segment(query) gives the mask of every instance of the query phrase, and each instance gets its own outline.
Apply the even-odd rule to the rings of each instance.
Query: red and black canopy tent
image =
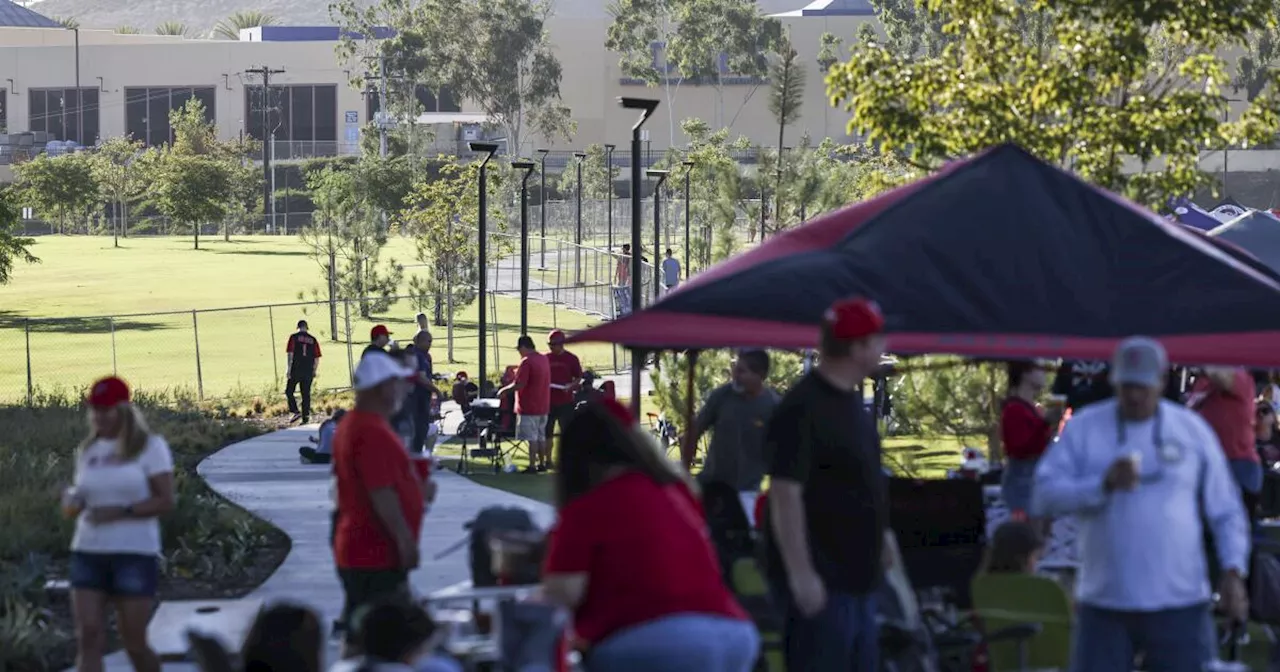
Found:
[[[877,300],[886,315],[890,351],[901,354],[944,353],[987,358],[1064,357],[1074,359],[1107,359],[1118,341],[1135,333],[1157,337],[1177,363],[1280,366],[1280,278],[1240,251],[1215,243],[1039,160],[1014,145],[1004,145],[943,169],[934,175],[781,234],[758,247],[706,271],[645,310],[572,336],[570,342],[597,341],[617,343],[641,350],[690,350],[732,347],[810,348],[816,345],[820,316],[833,301],[860,294]]]

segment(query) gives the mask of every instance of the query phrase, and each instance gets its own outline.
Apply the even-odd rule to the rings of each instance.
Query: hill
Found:
[[[327,0],[40,0],[29,5],[31,9],[46,16],[76,18],[84,28],[113,28],[129,24],[147,32],[163,21],[175,21],[183,23],[195,30],[207,33],[217,22],[238,11],[260,10],[275,16],[280,25],[331,25]],[[549,0],[556,16],[582,18],[604,18],[608,16],[606,0]],[[810,4],[810,0],[757,0],[763,12],[774,13],[798,9]]]

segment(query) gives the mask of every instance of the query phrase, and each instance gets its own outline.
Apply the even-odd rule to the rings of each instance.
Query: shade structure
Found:
[[[646,310],[575,335],[572,340],[614,342],[647,349],[686,349],[728,347],[810,348],[817,344],[819,320],[829,304],[857,294],[878,300],[886,316],[891,350],[900,353],[948,353],[985,357],[1032,357],[1107,358],[1119,339],[1139,333],[1160,338],[1178,363],[1280,365],[1280,284],[1204,238],[1037,159],[1008,144],[950,166],[928,178],[835,213],[781,235],[698,276]]]
[[[1209,235],[1218,240],[1230,243],[1248,252],[1270,268],[1280,270],[1280,218],[1266,211],[1254,210],[1234,219],[1210,231]]]
[[[1199,230],[1208,231],[1220,226],[1223,222],[1185,197],[1184,198],[1174,199],[1170,202],[1175,219],[1183,224]]]
[[[1212,236],[1207,232],[1200,229],[1184,225],[1185,229],[1207,241],[1237,261],[1280,284],[1280,272],[1265,264],[1260,259],[1241,247],[1222,238]]]

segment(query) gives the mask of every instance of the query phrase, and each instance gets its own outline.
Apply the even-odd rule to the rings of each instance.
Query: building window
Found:
[[[29,109],[28,131],[48,133],[50,140],[70,141],[87,146],[96,144],[99,133],[99,90],[93,87],[85,88],[28,89]]]
[[[171,143],[173,139],[169,121],[170,111],[181,109],[190,99],[198,100],[204,107],[204,119],[210,123],[216,123],[215,96],[215,87],[127,87],[125,91],[126,132],[132,139],[143,142],[147,146],[157,146]]]
[[[283,85],[271,87],[269,94],[264,97],[262,86],[249,86],[245,88],[246,133],[257,141],[262,141],[272,134],[276,142],[314,142],[335,143],[337,139],[337,85]]]
[[[8,133],[7,116],[7,105],[8,93],[6,88],[0,88],[0,133]]]
[[[415,96],[423,113],[437,113],[460,112],[461,108],[451,92],[446,88],[441,88],[438,95],[425,85],[419,83],[415,88]],[[367,120],[373,121],[380,109],[380,100],[377,92],[373,91],[366,93]]]

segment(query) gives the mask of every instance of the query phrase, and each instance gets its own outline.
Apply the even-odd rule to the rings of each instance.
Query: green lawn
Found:
[[[322,338],[323,355],[318,385],[331,388],[348,384],[348,359],[355,361],[373,323],[386,323],[399,338],[412,336],[415,307],[402,300],[364,320],[353,304],[349,339],[344,312],[340,304],[337,335],[331,332],[326,304],[265,307],[270,304],[296,303],[300,292],[307,295],[323,286],[319,267],[296,237],[245,237],[226,242],[212,237],[201,242],[202,250],[192,250],[190,238],[154,237],[125,239],[117,250],[109,237],[40,237],[33,251],[43,263],[17,267],[12,282],[0,288],[0,403],[26,398],[29,353],[31,382],[39,389],[75,388],[113,371],[143,388],[197,387],[197,345],[204,396],[217,397],[236,392],[258,392],[278,386],[284,373],[283,344],[299,318],[307,319]],[[454,363],[447,363],[446,329],[434,327],[437,368],[442,371],[466,370],[475,376],[478,340],[474,305],[460,311],[455,322]],[[497,355],[491,338],[488,357],[490,372],[517,360],[513,345],[519,334],[519,301],[501,297],[496,300]],[[556,328],[572,331],[589,327],[594,320],[568,310],[531,302],[529,309],[529,331],[537,336]],[[586,345],[575,349],[588,367],[611,370],[614,356],[610,346]],[[393,239],[386,256],[413,264],[411,241]]]

